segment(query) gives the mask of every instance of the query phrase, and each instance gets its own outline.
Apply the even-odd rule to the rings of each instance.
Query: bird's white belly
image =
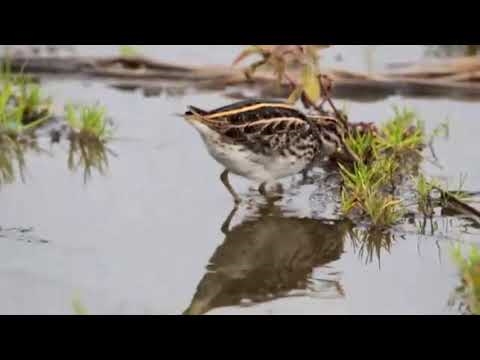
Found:
[[[270,157],[252,152],[248,149],[240,145],[234,145],[226,144],[220,145],[208,146],[210,154],[220,163],[232,173],[259,182],[268,182],[299,173],[307,166],[309,162],[305,160],[300,160],[294,157],[284,157],[280,156]]]
[[[232,173],[259,182],[269,182],[299,173],[311,162],[306,159],[300,159],[290,156],[287,157],[279,156],[268,157],[259,153],[255,153],[242,145],[227,143],[223,142],[219,135],[204,125],[198,122],[192,124],[198,129],[211,156],[228,170]]]

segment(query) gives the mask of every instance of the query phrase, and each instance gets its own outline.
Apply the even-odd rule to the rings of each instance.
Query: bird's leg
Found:
[[[273,196],[269,195],[266,189],[266,187],[267,183],[265,182],[260,185],[259,190],[260,194],[266,198],[268,202],[274,202],[281,199],[283,197],[279,196]]]
[[[220,177],[222,182],[227,189],[233,197],[234,199],[235,204],[237,205],[241,203],[241,199],[240,198],[234,190],[232,186],[230,185],[228,177],[229,172],[225,169],[222,173]]]
[[[315,160],[314,158],[300,173],[302,176],[302,183],[305,184],[312,179],[309,178],[310,173],[314,167],[315,163],[314,164]]]
[[[281,183],[277,183],[276,187],[276,191],[281,195],[284,194],[284,189],[282,184]]]
[[[238,207],[236,204],[222,225],[221,230],[225,235],[228,235],[229,231],[229,227],[232,220],[234,216],[238,209]]]
[[[302,177],[302,181],[305,183],[307,181],[309,173],[310,168],[308,167],[306,168],[305,169],[301,171]]]
[[[265,197],[269,196],[268,195],[266,189],[266,184],[267,186],[266,182],[265,182],[261,184],[258,190],[259,190],[260,194],[264,196]]]

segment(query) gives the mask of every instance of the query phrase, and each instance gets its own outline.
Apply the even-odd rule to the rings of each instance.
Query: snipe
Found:
[[[186,120],[198,130],[211,156],[226,168],[220,178],[237,203],[241,202],[240,198],[229,183],[228,174],[231,173],[260,183],[259,192],[267,198],[266,185],[287,176],[295,175],[307,168],[318,157],[329,156],[337,152],[347,155],[351,160],[358,160],[345,143],[346,125],[335,117],[323,116],[308,116],[287,103],[269,100],[248,100],[234,103],[227,106],[208,111],[191,106],[184,116]]]

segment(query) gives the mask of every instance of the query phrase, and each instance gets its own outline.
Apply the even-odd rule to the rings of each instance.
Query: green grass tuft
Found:
[[[384,188],[389,179],[389,173],[386,169],[395,166],[391,159],[385,158],[371,166],[363,164],[356,164],[353,170],[348,170],[344,166],[340,165],[344,183],[341,195],[341,206],[343,213],[348,214],[355,210],[368,217],[374,227],[381,228],[391,226],[400,220],[402,213],[401,201],[394,198],[392,195],[385,193]]]
[[[377,149],[380,151],[390,150],[395,154],[401,153],[407,151],[415,151],[425,144],[425,138],[423,122],[419,118],[417,114],[412,110],[405,108],[394,107],[394,116],[381,127],[381,136],[376,137],[377,143]]]
[[[427,140],[431,141],[433,137],[446,133],[448,129],[445,124],[435,130],[430,140],[426,137],[423,123],[415,112],[408,108],[393,107],[393,116],[376,131],[351,132],[346,140],[348,146],[362,161],[349,167],[340,165],[343,182],[343,187],[341,197],[341,210],[347,215],[354,212],[368,218],[373,226],[384,228],[397,223],[402,217],[404,213],[404,206],[401,200],[395,194],[399,184],[405,179],[417,176],[416,181],[418,205],[419,210],[426,215],[432,216],[433,212],[430,195],[436,183],[427,181],[422,174],[418,175],[418,162],[422,159],[420,150],[424,148]]]
[[[51,99],[44,96],[41,87],[37,84],[33,83],[29,77],[22,74],[12,74],[8,64],[2,64],[0,70],[0,132],[7,133],[13,136],[21,135],[30,130],[39,126],[51,118],[52,114],[51,106],[52,104]]]
[[[76,106],[69,104],[65,107],[66,120],[72,130],[81,135],[96,138],[102,141],[109,139],[112,134],[112,130],[109,126],[106,115],[106,109],[103,107],[95,105],[91,106]]]
[[[348,136],[346,139],[346,143],[355,154],[365,163],[370,157],[374,144],[374,135],[368,131],[364,133],[357,134],[354,136]]]

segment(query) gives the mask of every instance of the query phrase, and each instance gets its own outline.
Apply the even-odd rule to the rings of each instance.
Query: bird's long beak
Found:
[[[182,114],[180,113],[175,113],[171,115],[173,116],[182,118],[185,120],[189,123],[193,124],[195,122],[200,120],[198,119],[202,118],[197,114],[190,111],[186,111],[188,112]]]

